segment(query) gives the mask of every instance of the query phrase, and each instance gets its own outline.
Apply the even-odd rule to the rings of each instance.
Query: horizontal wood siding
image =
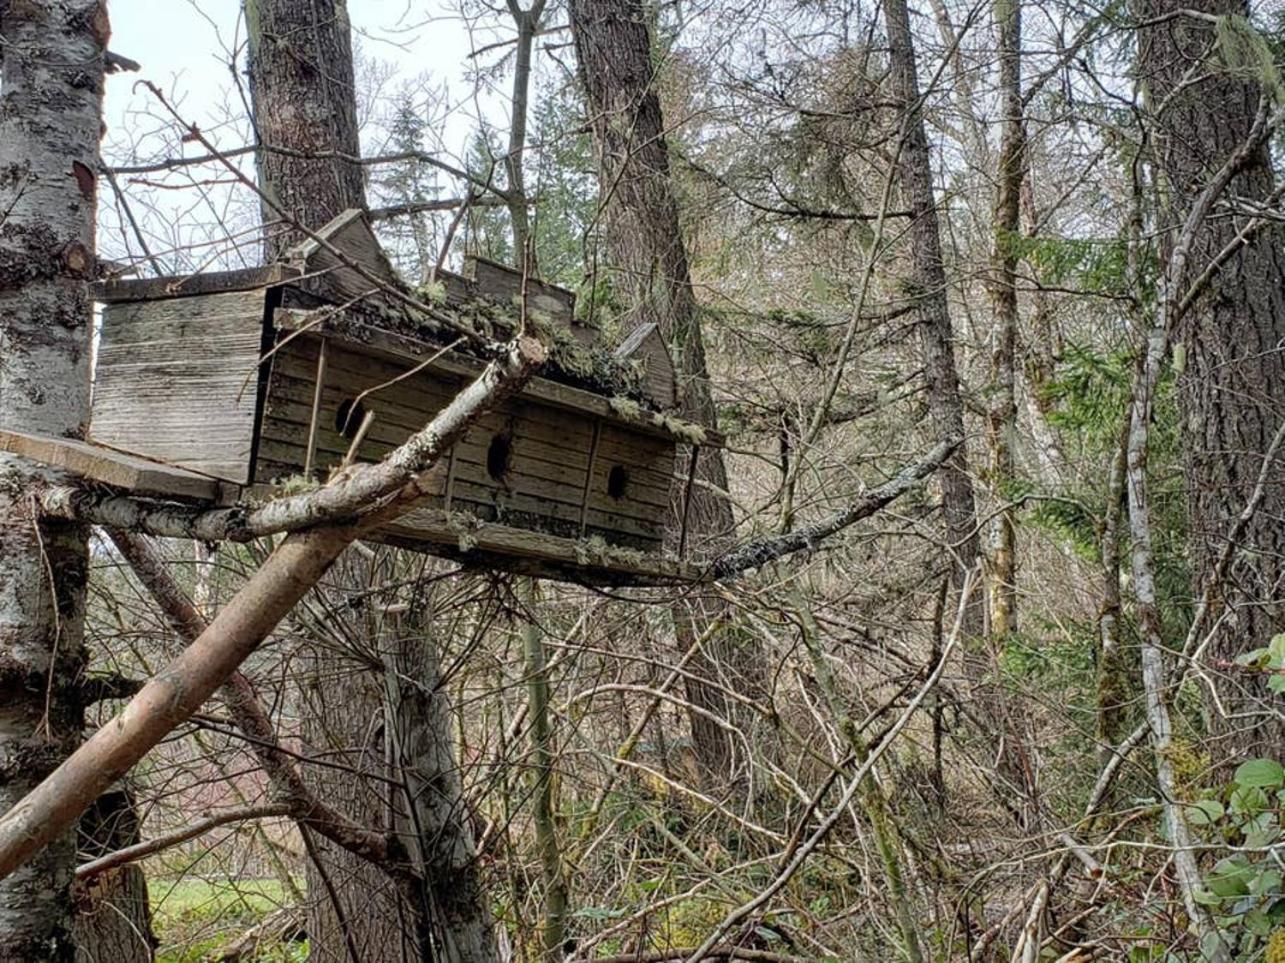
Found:
[[[541,404],[521,396],[481,419],[455,449],[451,486],[451,509],[486,521],[573,538],[588,535],[598,535],[611,544],[659,550],[672,472],[672,446],[664,440],[605,425],[600,440],[587,512],[582,510],[593,428],[592,418]],[[464,382],[456,376],[426,370],[392,383],[414,365],[370,354],[338,340],[330,341],[313,464],[322,477],[341,460],[350,443],[335,427],[339,406],[373,388],[361,403],[376,416],[357,454],[358,460],[377,460],[421,428],[454,397]],[[264,483],[303,472],[320,338],[303,334],[280,347],[274,356],[261,433],[256,480]],[[488,453],[496,436],[509,440],[508,470],[497,480],[488,472]],[[632,480],[620,499],[607,495],[607,474],[616,463],[624,465]],[[436,469],[438,489],[431,507],[444,508],[448,467],[445,460]]]
[[[241,484],[247,483],[254,435],[258,359],[260,355],[265,294],[262,289],[147,301],[106,304],[96,362],[90,439],[103,444]]]

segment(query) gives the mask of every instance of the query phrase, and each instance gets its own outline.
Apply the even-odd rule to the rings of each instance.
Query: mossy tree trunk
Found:
[[[352,50],[346,0],[244,0],[249,52],[248,71],[254,128],[259,148],[256,157],[260,187],[276,206],[308,229],[316,229],[347,208],[366,206],[364,175],[361,164]],[[304,237],[299,231],[281,221],[276,210],[264,204],[265,258],[270,261]]]
[[[1173,338],[1188,494],[1190,558],[1195,597],[1203,595],[1227,535],[1250,498],[1272,439],[1285,414],[1285,257],[1280,226],[1269,226],[1240,242],[1205,291],[1177,323]],[[1251,64],[1220,64],[1219,32],[1210,20],[1184,14],[1188,10],[1213,17],[1246,18],[1250,9],[1244,0],[1135,0],[1137,18],[1148,25],[1139,31],[1139,70],[1150,104],[1165,107],[1153,120],[1160,168],[1167,185],[1169,225],[1176,227],[1215,171],[1247,140],[1263,92]],[[1280,756],[1285,740],[1285,717],[1267,686],[1269,675],[1238,670],[1236,656],[1265,644],[1285,627],[1285,460],[1269,466],[1267,495],[1245,529],[1227,580],[1215,591],[1217,628],[1205,656],[1216,697],[1209,700],[1210,726],[1222,744],[1213,749],[1213,759],[1232,760],[1240,756]],[[1220,213],[1203,221],[1191,252],[1188,284],[1235,238],[1244,220]],[[1268,148],[1260,147],[1233,180],[1228,193],[1246,206],[1267,203],[1275,184]]]

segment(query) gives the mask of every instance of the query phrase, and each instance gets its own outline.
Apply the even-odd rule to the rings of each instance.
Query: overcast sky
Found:
[[[112,0],[110,9],[113,31],[110,49],[141,64],[141,71],[108,77],[105,110],[104,158],[115,165],[154,160],[179,153],[204,154],[199,144],[181,144],[179,128],[138,80],[156,83],[186,121],[195,122],[218,148],[229,149],[245,145],[244,107],[227,64],[244,49],[245,33],[240,0]],[[511,47],[499,47],[474,60],[469,53],[512,35],[506,24],[492,17],[471,29],[457,11],[461,0],[349,0],[349,10],[360,61],[359,74],[369,75],[371,61],[388,76],[381,88],[380,105],[386,112],[393,100],[387,95],[399,85],[420,79],[445,95],[445,102],[423,112],[433,129],[429,147],[459,162],[474,139],[480,114],[499,130],[507,129],[509,62],[486,81],[492,86],[477,94],[469,69],[499,63]],[[184,178],[159,174],[122,178],[122,185],[155,246],[176,248],[193,239],[185,226],[217,218],[235,226],[239,221],[229,203],[247,204],[253,199],[218,182],[227,173],[212,165],[186,172],[205,186],[201,192],[156,188],[157,181],[176,187]],[[104,248],[114,256],[138,255],[118,248],[122,226],[109,194],[103,194]],[[365,152],[383,148],[378,127],[362,130]],[[442,184],[443,194],[454,193],[453,186]],[[359,77],[359,92],[370,84]]]
[[[107,89],[106,117],[109,129],[129,142],[148,129],[141,117],[153,106],[150,94],[133,88],[139,78],[156,83],[198,123],[209,123],[224,114],[220,107],[234,92],[227,65],[233,51],[243,45],[245,34],[239,0],[113,0],[110,9],[113,31],[111,49],[142,64],[140,73],[114,76]],[[392,65],[403,79],[425,74],[446,85],[455,101],[471,100],[471,85],[464,78],[472,43],[466,23],[452,11],[450,0],[351,0],[349,7],[356,43],[365,56]],[[468,124],[461,118],[452,122],[466,138]],[[488,32],[478,42],[487,43],[495,36]]]

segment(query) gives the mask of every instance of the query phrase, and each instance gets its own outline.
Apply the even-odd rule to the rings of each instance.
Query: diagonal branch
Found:
[[[815,523],[797,528],[782,535],[756,539],[726,554],[713,563],[711,574],[714,579],[725,579],[793,553],[816,548],[821,542],[857,522],[874,514],[916,486],[941,467],[960,444],[962,439],[952,438],[941,442],[923,459],[905,467],[886,483],[873,489],[845,508]]]
[[[546,357],[543,345],[530,337],[512,344],[422,430],[382,462],[338,479],[294,505],[321,523],[348,514],[349,520],[289,535],[193,643],[146,684],[118,716],[96,732],[0,820],[0,879],[12,873],[44,846],[61,836],[106,788],[123,775],[180,723],[188,719],[260,644],[323,575],[347,546],[383,523],[412,509],[424,494],[422,473],[433,466],[479,418],[508,396],[519,391]]]
[[[404,873],[405,854],[399,839],[363,828],[316,797],[303,780],[291,756],[280,747],[272,721],[255,694],[251,682],[239,671],[234,671],[220,691],[236,726],[248,737],[249,745],[267,774],[272,796],[287,807],[283,814],[360,857],[386,869],[392,874]],[[156,547],[144,536],[113,530],[110,536],[139,579],[153,597],[178,635],[189,644],[195,642],[209,625],[168,570]]]

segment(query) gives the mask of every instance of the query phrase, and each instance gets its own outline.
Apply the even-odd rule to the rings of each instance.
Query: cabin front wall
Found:
[[[598,538],[610,545],[657,552],[661,547],[673,467],[673,445],[665,440],[635,433],[604,419],[556,408],[519,396],[481,419],[433,472],[436,490],[427,507],[447,510],[457,516],[464,536],[468,518],[569,538]],[[267,388],[254,480],[264,484],[302,475],[310,463],[314,477],[322,477],[342,462],[367,411],[375,415],[355,454],[355,461],[377,461],[425,425],[465,385],[462,380],[437,370],[413,371],[415,363],[375,355],[334,338],[327,339],[324,366],[320,361],[322,338],[304,334],[277,344]],[[318,373],[322,373],[322,391],[314,410]],[[307,457],[310,433],[313,439],[312,458]]]

